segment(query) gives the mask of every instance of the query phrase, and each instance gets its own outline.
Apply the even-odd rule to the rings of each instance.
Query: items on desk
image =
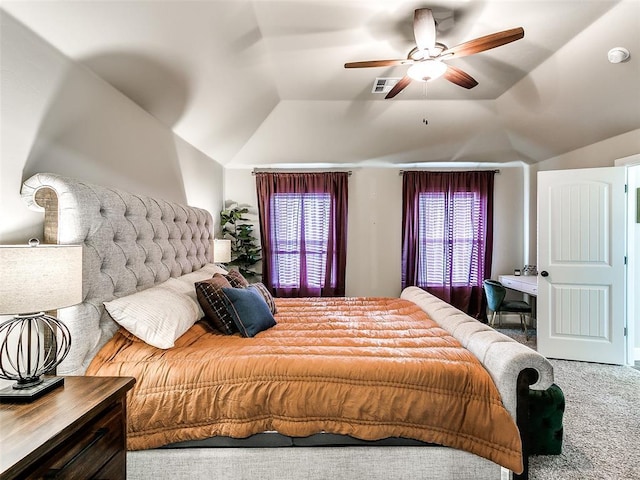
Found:
[[[521,270],[519,269],[514,269],[514,275],[516,276],[520,276],[521,274]]]
[[[538,272],[537,271],[536,265],[525,265],[524,267],[523,274],[526,276],[536,276]]]

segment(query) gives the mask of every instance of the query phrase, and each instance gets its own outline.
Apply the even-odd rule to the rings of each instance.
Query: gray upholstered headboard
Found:
[[[99,186],[53,174],[36,174],[24,182],[21,192],[23,198],[31,208],[45,211],[45,243],[83,244],[83,303],[58,311],[58,317],[71,329],[72,347],[70,353],[58,368],[58,374],[71,375],[83,374],[96,353],[119,327],[104,310],[103,302],[139,291],[198,269],[212,261],[211,243],[213,223],[211,214],[207,211]]]

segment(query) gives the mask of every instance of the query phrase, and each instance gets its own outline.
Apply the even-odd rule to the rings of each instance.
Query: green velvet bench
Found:
[[[548,389],[540,391],[534,390],[530,390],[529,397],[529,429],[530,435],[529,454],[552,455],[556,455],[560,454],[562,450],[563,432],[563,427],[562,423],[565,406],[565,401],[563,392],[556,384],[552,384]]]

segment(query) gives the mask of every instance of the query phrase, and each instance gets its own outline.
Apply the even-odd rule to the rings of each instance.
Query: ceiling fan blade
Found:
[[[420,9],[416,9],[414,13],[414,18],[413,27],[416,44],[419,50],[426,50],[433,51],[436,41],[436,32],[435,21],[431,9],[425,8]]]
[[[414,63],[413,60],[405,59],[401,59],[397,60],[382,60],[362,61],[345,63],[344,66],[346,68],[356,68],[377,67],[381,67],[401,65],[410,64]]]
[[[399,93],[405,88],[408,86],[411,81],[411,79],[409,76],[405,76],[401,79],[400,79],[388,93],[385,97],[385,99],[389,99],[394,97]]]
[[[443,51],[439,56],[442,57],[453,55],[454,58],[466,56],[474,54],[504,45],[520,39],[524,37],[524,29],[521,27],[498,32],[468,41]]]
[[[478,83],[475,79],[465,72],[457,68],[447,64],[447,69],[444,74],[444,78],[453,83],[460,86],[465,88],[470,89],[478,85]]]

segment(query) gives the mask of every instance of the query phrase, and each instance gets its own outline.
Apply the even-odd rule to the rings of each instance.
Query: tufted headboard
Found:
[[[35,174],[23,183],[21,194],[31,209],[45,210],[44,243],[83,244],[83,303],[59,310],[58,316],[70,329],[72,340],[71,351],[58,368],[58,373],[65,375],[82,375],[96,353],[117,330],[118,326],[105,311],[103,303],[117,297],[125,296],[193,271],[212,261],[212,249],[211,245],[213,222],[211,214],[205,210],[120,191],[53,174]]]

